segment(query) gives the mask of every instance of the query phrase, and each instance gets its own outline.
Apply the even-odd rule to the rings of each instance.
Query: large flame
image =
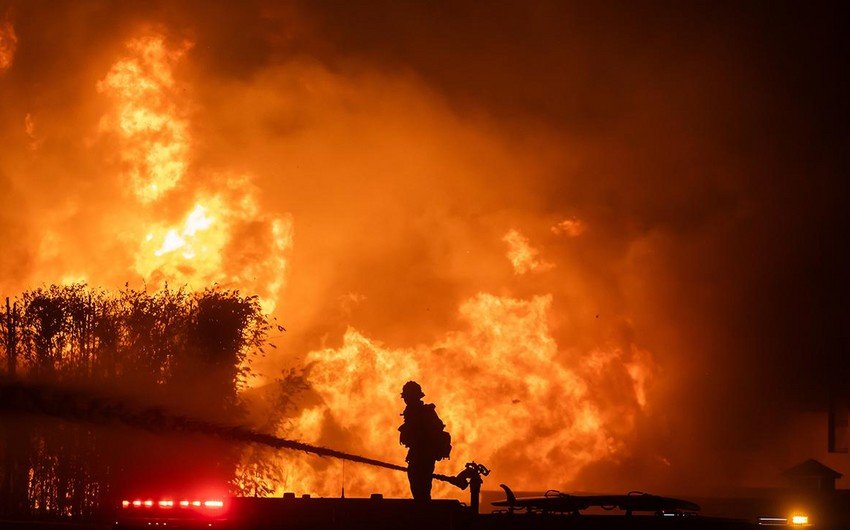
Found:
[[[317,347],[317,341],[307,341],[298,362],[298,350],[271,364],[277,368],[287,364],[304,369],[311,388],[298,408],[285,419],[279,434],[395,462],[402,462],[406,450],[396,443],[402,405],[398,395],[401,384],[409,379],[419,380],[455,439],[452,460],[440,463],[437,471],[452,473],[470,459],[492,466],[495,479],[528,489],[569,484],[589,463],[620,458],[632,438],[636,421],[648,406],[647,390],[654,374],[652,356],[629,341],[590,346],[557,340],[554,325],[565,325],[553,307],[563,293],[544,288],[518,295],[497,287],[489,289],[458,289],[456,317],[431,340],[404,346],[350,324],[346,332],[320,336],[321,343],[338,347]],[[125,268],[106,276],[100,271],[69,267],[59,271],[63,280],[111,278],[130,273],[150,285],[173,284],[199,288],[214,283],[259,294],[265,309],[273,313],[279,300],[287,299],[286,284],[296,216],[270,209],[256,177],[241,170],[207,168],[198,158],[192,116],[203,111],[193,97],[193,85],[180,77],[180,67],[192,54],[192,43],[171,44],[162,34],[149,33],[128,40],[122,53],[92,89],[109,108],[98,124],[99,140],[114,147],[120,171],[115,177],[127,191],[114,241],[129,257]],[[378,490],[397,495],[407,494],[405,476],[362,466],[351,466],[343,478],[342,464],[307,456],[263,453],[258,463],[256,449],[249,449],[239,475],[263,474],[272,478],[271,491],[295,490],[328,495],[336,494],[343,484],[350,493],[363,494]],[[500,236],[488,236],[498,250],[489,269],[512,266],[503,283],[531,280],[531,273],[568,270],[552,254],[544,258],[519,223]],[[43,262],[60,263],[60,229],[54,228],[43,233],[39,253]],[[330,295],[343,306],[343,328],[365,296],[346,286]],[[332,76],[321,72],[316,81],[298,80],[305,94],[332,92]],[[575,238],[585,231],[584,223],[572,217],[546,231]],[[26,134],[34,142],[35,126],[27,116]],[[339,204],[340,216],[357,207],[346,202]],[[350,93],[343,93],[341,106],[349,106]],[[307,149],[312,152],[314,139],[306,134]],[[368,255],[371,247],[364,245],[357,250]],[[312,263],[320,271],[330,265]]]
[[[187,169],[189,150],[188,125],[179,101],[179,89],[173,74],[173,68],[189,47],[188,43],[177,49],[167,47],[163,37],[155,35],[130,40],[126,45],[128,56],[115,63],[106,76],[97,86],[98,90],[112,96],[116,102],[115,114],[105,117],[102,123],[103,130],[116,130],[121,138],[121,154],[127,166],[127,173],[132,183],[135,194],[144,202],[155,201],[179,184]]]
[[[453,474],[463,463],[475,459],[495,468],[494,481],[508,481],[520,488],[532,489],[543,484],[568,484],[587,463],[618,456],[633,429],[636,416],[645,405],[645,389],[652,366],[645,352],[614,349],[585,352],[561,352],[549,329],[552,296],[546,295],[523,300],[481,293],[463,303],[458,312],[464,327],[449,333],[432,345],[395,350],[350,328],[344,335],[342,346],[310,352],[306,359],[310,381],[322,402],[304,407],[282,433],[322,443],[343,439],[347,449],[392,461],[400,461],[405,453],[394,435],[401,420],[400,381],[414,379],[422,383],[427,396],[434,396],[440,415],[454,437],[452,460],[439,463],[438,470]],[[337,472],[305,458],[293,463],[290,457],[283,463],[294,468],[280,488],[316,492],[327,495],[337,493],[344,479]],[[378,487],[393,495],[406,494],[405,479],[380,470],[358,469],[345,482],[346,490],[366,494]],[[633,390],[627,391],[612,404],[594,388],[630,380]],[[442,487],[441,494],[454,493]]]
[[[286,329],[251,367],[263,375],[241,394],[253,415],[248,419],[273,430],[400,462],[404,450],[396,444],[400,384],[417,376],[455,436],[456,456],[440,470],[455,471],[466,454],[493,467],[499,480],[541,488],[717,493],[728,485],[765,485],[776,469],[807,453],[840,470],[847,465],[789,426],[808,424],[794,410],[825,411],[824,390],[848,381],[844,358],[843,27],[823,9],[740,9],[736,2],[707,13],[701,6],[670,9],[574,2],[489,3],[487,9],[457,8],[450,18],[423,7],[387,10],[384,2],[0,2],[0,286],[5,297],[54,282],[84,281],[109,289],[216,284],[258,294]],[[337,484],[342,465],[325,460],[247,449],[241,475],[269,475],[273,489],[329,491],[321,473]],[[404,476],[346,465],[347,492],[358,481],[367,489],[404,492]],[[484,396],[465,390],[494,372],[529,394],[507,407],[500,394]],[[496,434],[475,416],[525,433],[542,454],[500,444]],[[347,378],[334,381],[328,366],[344,365],[362,380],[379,382],[356,393]],[[499,360],[544,359],[549,365],[495,370]],[[294,400],[270,382],[293,369]],[[375,433],[350,423],[364,409]],[[311,391],[296,376],[309,364]],[[399,364],[381,373],[372,358]],[[528,344],[503,339],[528,331]],[[606,440],[579,427],[598,425]],[[546,385],[565,389],[562,403]]]
[[[113,111],[101,120],[101,131],[119,137],[120,153],[135,197],[148,214],[150,225],[145,228],[134,257],[134,270],[150,284],[161,285],[168,282],[197,288],[212,284],[241,288],[260,295],[264,309],[272,311],[286,275],[286,254],[292,242],[292,223],[289,215],[271,215],[262,211],[251,176],[228,174],[204,175],[201,186],[187,186],[191,190],[185,215],[176,223],[157,219],[157,205],[174,193],[187,177],[191,163],[191,140],[186,109],[191,104],[175,77],[175,69],[192,45],[186,41],[177,47],[169,47],[162,35],[152,34],[129,40],[126,45],[127,55],[115,63],[97,86],[98,91],[108,95],[114,103]]]

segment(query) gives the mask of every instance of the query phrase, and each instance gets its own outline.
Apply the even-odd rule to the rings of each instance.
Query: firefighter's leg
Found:
[[[435,463],[433,460],[414,460],[409,463],[408,470],[408,475],[412,494],[414,499],[419,500],[430,500],[431,496],[432,475],[434,471]]]
[[[435,461],[429,459],[423,466],[423,495],[426,500],[431,500],[432,476],[434,472],[435,468]]]
[[[408,468],[407,472],[411,493],[414,499],[418,498],[418,489],[417,478],[418,476],[415,467],[413,463],[408,463]]]

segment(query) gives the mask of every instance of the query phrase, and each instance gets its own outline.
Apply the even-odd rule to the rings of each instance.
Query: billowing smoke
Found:
[[[394,430],[402,404],[395,395],[407,378],[418,378],[455,437],[457,459],[474,458],[493,466],[495,481],[531,488],[699,490],[751,483],[811,454],[801,454],[792,429],[796,412],[820,409],[830,384],[847,375],[838,353],[847,343],[845,238],[835,228],[848,225],[837,178],[846,113],[840,65],[830,63],[839,28],[819,16],[778,8],[768,17],[755,8],[614,7],[542,2],[531,6],[348,4],[158,2],[142,4],[14,2],[0,8],[0,200],[0,288],[9,295],[44,282],[85,280],[102,286],[217,283],[257,293],[287,327],[251,385],[260,388],[288,368],[304,369],[311,386],[281,424],[282,434],[396,462],[404,458]],[[320,489],[322,468],[282,458],[283,487]],[[401,491],[404,484],[381,474],[348,477],[359,489]]]

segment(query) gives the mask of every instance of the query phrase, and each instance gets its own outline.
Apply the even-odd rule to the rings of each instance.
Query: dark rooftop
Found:
[[[836,479],[840,478],[844,475],[836,471],[813,459],[809,459],[804,462],[793,467],[783,472],[782,475],[789,478],[800,477],[826,477]]]

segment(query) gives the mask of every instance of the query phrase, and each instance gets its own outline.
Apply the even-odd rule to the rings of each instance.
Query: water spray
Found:
[[[100,425],[119,424],[156,433],[185,433],[211,436],[230,441],[259,444],[274,448],[291,450],[403,472],[408,472],[406,467],[395,464],[268,434],[244,426],[215,423],[169,412],[161,407],[140,407],[123,400],[98,396],[79,389],[61,388],[45,383],[27,382],[3,378],[0,382],[0,412],[50,416],[69,421],[85,422]],[[477,511],[481,477],[490,473],[483,465],[471,462],[456,476],[433,474],[434,479],[449,483],[464,490],[470,486],[471,506]]]

